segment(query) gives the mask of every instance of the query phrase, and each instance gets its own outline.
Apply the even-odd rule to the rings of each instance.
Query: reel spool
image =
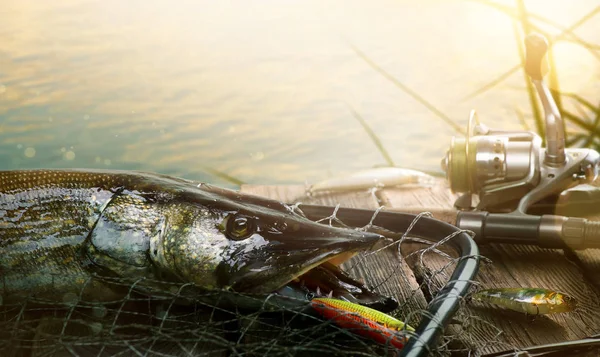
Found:
[[[450,147],[442,161],[442,167],[446,173],[447,179],[453,192],[477,192],[487,185],[517,181],[527,177],[532,163],[532,152],[537,155],[539,148],[534,145],[536,134],[528,133],[527,137],[521,132],[512,133],[513,139],[508,133],[489,135],[489,129],[479,123],[476,111],[472,110],[470,114],[466,138],[453,137]],[[515,140],[515,136],[520,136],[519,140]]]
[[[479,198],[478,210],[488,208],[491,203],[497,206],[520,197],[526,192],[525,187],[532,187],[536,185],[539,178],[539,170],[534,169],[538,166],[541,138],[532,132],[520,132],[492,131],[479,122],[476,111],[472,110],[469,117],[466,137],[453,137],[450,147],[442,161],[442,168],[446,173],[446,177],[453,193],[467,193],[462,200],[457,201],[458,208],[467,209],[472,207],[470,196],[476,194]],[[495,197],[498,191],[503,191],[503,197]]]

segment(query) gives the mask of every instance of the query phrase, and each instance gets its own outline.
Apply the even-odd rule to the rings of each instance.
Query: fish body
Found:
[[[568,295],[547,289],[535,288],[502,288],[498,289],[490,289],[479,291],[472,296],[474,300],[485,302],[501,306],[505,308],[530,315],[538,315],[573,311],[576,307],[576,300]]]
[[[348,329],[357,334],[371,339],[382,344],[389,344],[399,349],[404,347],[407,339],[406,331],[415,332],[413,328],[399,320],[382,312],[363,306],[343,300],[328,298],[314,298],[311,302],[311,306],[326,319],[331,320],[340,327]]]
[[[423,185],[432,185],[436,179],[432,176],[416,170],[396,167],[380,167],[357,172],[349,175],[331,178],[312,185],[309,190],[309,193],[314,194],[325,192],[334,192],[360,190],[365,190],[374,188],[393,187],[412,184]]]
[[[74,299],[109,301],[120,298],[131,289],[149,295],[167,293],[187,297],[173,285],[185,286],[189,297],[195,298],[207,292],[220,291],[264,297],[282,288],[312,269],[341,255],[368,249],[383,237],[375,234],[325,226],[291,213],[287,206],[279,202],[191,181],[157,174],[119,171],[69,170],[24,170],[20,171],[0,171],[0,300],[5,304],[30,299],[45,301],[66,301]],[[235,297],[231,300],[237,305],[249,301]]]

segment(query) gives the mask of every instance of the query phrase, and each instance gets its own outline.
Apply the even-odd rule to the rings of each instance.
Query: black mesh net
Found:
[[[0,348],[3,356],[253,356],[270,355],[274,356],[347,355],[395,355],[399,351],[389,345],[382,345],[357,335],[326,320],[310,309],[272,311],[267,307],[253,311],[225,309],[203,303],[201,298],[191,303],[180,303],[191,285],[171,284],[169,289],[141,294],[136,289],[136,283],[125,283],[117,279],[104,278],[107,284],[122,288],[125,298],[111,303],[87,301],[73,294],[66,294],[60,304],[32,298],[15,304],[3,304],[0,311]],[[359,228],[383,233],[394,242],[373,252],[362,253],[343,264],[343,269],[358,280],[370,279],[365,283],[378,293],[395,298],[400,306],[391,315],[416,327],[427,312],[427,305],[446,283],[458,259],[456,253],[447,247],[454,234],[436,243],[410,236],[410,226],[406,232],[395,232],[371,225]],[[456,322],[448,328],[435,353],[441,355],[469,353],[486,346],[476,345],[480,338],[472,338],[473,345],[465,345],[466,336],[479,334],[478,320],[461,310],[455,316]],[[344,225],[334,213],[323,224]],[[495,336],[489,336],[486,343],[495,343]],[[266,297],[246,297],[259,299],[262,304]],[[221,292],[208,292],[215,297]]]

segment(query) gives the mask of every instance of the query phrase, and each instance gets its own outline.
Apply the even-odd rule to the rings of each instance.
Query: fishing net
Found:
[[[32,298],[13,304],[2,304],[0,312],[0,349],[2,356],[260,356],[301,356],[320,355],[351,356],[395,355],[398,351],[392,347],[378,344],[336,326],[309,309],[272,311],[266,307],[255,311],[236,311],[202,303],[200,298],[192,303],[181,304],[181,299],[192,286],[188,284],[171,284],[170,289],[141,294],[136,291],[136,283],[104,278],[106,283],[122,288],[125,298],[109,303],[83,299],[75,294],[65,295],[61,304]],[[427,313],[427,307],[446,283],[460,258],[448,243],[455,239],[455,234],[435,242],[410,236],[412,224],[405,232],[396,232],[374,225],[372,220],[367,226],[355,228],[383,233],[392,239],[388,245],[377,250],[356,256],[342,266],[344,270],[357,279],[371,279],[365,283],[376,292],[395,298],[400,305],[391,315],[416,327]],[[476,343],[482,338],[473,339],[473,345],[465,345],[465,336],[482,334],[475,316],[470,316],[461,308],[448,328],[434,353],[441,356],[466,354],[486,347]],[[341,226],[347,225],[336,216],[336,209],[332,208],[331,216],[321,220],[322,224]],[[498,343],[497,338],[486,329],[486,343]],[[303,214],[295,205],[290,211]],[[412,223],[418,222],[424,215],[417,215]],[[219,295],[219,291],[205,294]]]

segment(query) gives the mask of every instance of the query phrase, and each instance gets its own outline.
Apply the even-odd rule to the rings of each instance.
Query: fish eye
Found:
[[[242,240],[247,238],[255,233],[255,226],[254,221],[250,218],[239,214],[234,215],[226,217],[225,233],[230,239],[235,240]]]

